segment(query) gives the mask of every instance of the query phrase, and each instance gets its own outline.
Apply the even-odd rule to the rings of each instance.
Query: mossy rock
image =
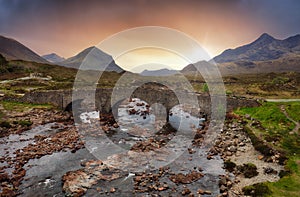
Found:
[[[236,164],[230,160],[226,160],[224,163],[224,168],[230,172],[233,172],[235,167],[236,167]]]
[[[255,197],[261,197],[268,196],[272,193],[268,187],[268,186],[263,183],[260,183],[256,184],[249,186],[244,187],[242,190],[245,195],[247,195]]]
[[[0,127],[7,128],[11,128],[11,124],[10,123],[6,121],[2,121],[1,123],[0,121]]]
[[[250,178],[254,177],[258,175],[257,167],[253,164],[252,163],[249,163],[245,164],[238,166],[238,170],[246,177],[244,178]]]

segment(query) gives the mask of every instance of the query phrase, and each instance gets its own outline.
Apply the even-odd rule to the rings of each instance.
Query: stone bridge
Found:
[[[185,103],[195,105],[195,97],[199,108],[200,108],[200,112],[210,115],[211,113],[211,101],[215,98],[206,94],[200,94],[190,93],[186,91],[182,91],[176,94],[163,85],[151,86],[144,85],[144,86],[139,87],[129,94],[131,96],[120,97],[116,99],[112,97],[113,91],[117,91],[119,95],[128,95],[128,91],[126,88],[115,90],[112,88],[99,88],[93,91],[91,90],[77,90],[76,98],[72,98],[73,90],[53,90],[32,92],[26,93],[23,97],[13,100],[24,102],[41,104],[46,103],[52,104],[64,110],[71,111],[73,105],[79,106],[85,103],[84,107],[93,102],[92,101],[95,97],[94,106],[88,106],[92,109],[101,111],[105,113],[112,112],[117,109],[119,104],[125,99],[132,98],[138,98],[147,102],[150,106],[155,103],[161,103],[166,109],[168,113],[175,106],[182,102],[178,98],[184,99]],[[261,105],[256,100],[243,98],[234,98],[226,97],[226,110],[230,111],[239,107],[254,107]]]

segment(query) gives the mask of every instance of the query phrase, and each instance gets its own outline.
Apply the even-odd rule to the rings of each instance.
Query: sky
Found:
[[[141,26],[162,26],[178,30],[192,37],[199,42],[212,58],[228,48],[234,48],[253,41],[265,32],[279,39],[283,39],[300,33],[300,0],[294,0],[125,0],[113,0],[109,1],[93,0],[0,0],[0,34],[7,37],[14,38],[40,55],[54,52],[66,58],[71,57],[86,48],[97,44],[108,37],[124,30]],[[117,62],[123,67],[130,67],[134,62],[134,57],[141,60],[147,58],[147,52],[143,51],[134,53],[131,57],[121,58]],[[173,59],[172,65],[178,68],[185,63],[178,61],[178,65],[175,65],[173,56],[152,52],[148,56],[155,54],[163,56],[170,60]]]

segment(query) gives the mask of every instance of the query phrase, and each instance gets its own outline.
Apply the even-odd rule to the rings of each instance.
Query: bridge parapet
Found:
[[[9,98],[12,100],[23,102],[43,104],[44,103],[49,103],[54,105],[62,109],[72,106],[72,90],[51,90],[49,91],[39,91],[26,93],[23,97],[19,98]],[[163,89],[137,89],[131,94],[131,98],[135,97],[145,101],[150,105],[155,103],[159,103],[163,105],[169,111],[175,106],[179,104],[177,96],[186,97],[188,101],[193,99],[189,99],[189,93],[185,92],[179,93],[180,95],[175,95],[171,90]],[[95,97],[94,104],[96,109],[105,112],[111,112],[112,108],[111,97],[112,97],[113,89],[111,88],[99,88],[95,91],[89,90],[78,90],[78,97],[82,99],[84,103],[89,103],[93,101],[93,94]],[[227,104],[226,108],[228,112],[239,107],[253,107],[261,105],[255,99],[237,98],[227,98]],[[207,94],[197,94],[198,105],[201,111],[209,115],[211,111],[211,99],[215,99]],[[117,90],[118,91],[123,91],[125,96],[127,89]],[[193,104],[192,102],[187,104]]]

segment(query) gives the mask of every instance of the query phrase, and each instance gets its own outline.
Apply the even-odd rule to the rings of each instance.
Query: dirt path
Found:
[[[300,123],[294,120],[290,117],[286,111],[285,107],[283,106],[285,105],[281,105],[280,108],[280,109],[289,120],[293,122],[296,126],[295,127],[291,132],[292,133],[299,133],[300,125]]]
[[[267,102],[295,102],[300,101],[300,99],[266,99]]]

